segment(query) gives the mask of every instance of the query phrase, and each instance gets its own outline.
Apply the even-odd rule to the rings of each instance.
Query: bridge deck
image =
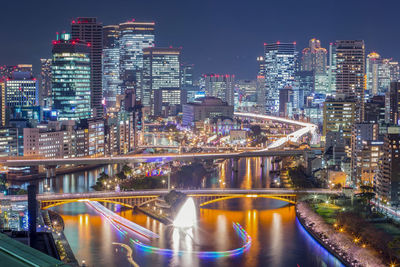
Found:
[[[117,198],[132,197],[151,197],[163,195],[168,193],[168,190],[142,190],[140,191],[109,192],[99,192],[77,193],[60,193],[52,194],[48,193],[44,194],[38,194],[36,198],[40,201],[53,201],[60,200],[83,199],[91,199],[112,198],[119,197]],[[325,189],[304,189],[300,190],[282,189],[276,188],[278,189],[211,189],[189,190],[178,190],[188,195],[215,195],[238,194],[282,194],[301,194],[305,193],[312,194],[338,194],[340,191]],[[9,199],[12,201],[27,201],[27,195],[22,195],[20,196],[5,196],[0,199]]]

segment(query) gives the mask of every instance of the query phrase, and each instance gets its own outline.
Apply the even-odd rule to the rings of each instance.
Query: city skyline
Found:
[[[134,3],[114,2],[112,6],[108,1],[96,1],[96,5],[91,5],[90,1],[83,3],[72,1],[65,3],[34,5],[26,1],[24,5],[29,12],[18,10],[14,4],[8,4],[5,9],[5,15],[0,20],[0,25],[7,25],[11,19],[14,23],[15,30],[10,31],[3,28],[5,38],[9,44],[4,44],[1,55],[2,64],[11,65],[21,63],[34,63],[35,74],[39,73],[40,58],[48,58],[50,54],[51,41],[54,37],[55,32],[64,30],[69,31],[71,21],[78,16],[96,17],[104,25],[117,24],[134,18],[141,21],[154,21],[156,25],[156,47],[183,47],[182,53],[184,62],[194,64],[196,76],[205,73],[233,73],[240,79],[254,79],[257,72],[256,57],[262,55],[263,43],[279,41],[285,42],[296,41],[298,51],[307,46],[309,39],[314,38],[321,40],[321,46],[327,48],[330,42],[342,39],[359,39],[365,41],[367,53],[375,51],[385,58],[399,59],[396,49],[399,38],[392,34],[389,25],[394,24],[396,6],[400,5],[396,3],[376,6],[371,5],[372,1],[365,1],[360,7],[358,1],[346,4],[346,11],[339,8],[344,1],[323,4],[312,0],[307,3],[290,2],[290,5],[275,3],[259,3],[243,7],[237,2],[224,2],[212,3],[207,1],[199,5],[181,2],[169,5],[158,2],[155,9],[151,3]],[[222,9],[227,13],[217,17],[217,10]],[[29,19],[31,26],[35,31],[29,29],[24,26]],[[340,13],[340,23],[336,23],[337,17],[338,9]],[[55,10],[64,10],[60,16]],[[29,41],[30,46],[22,45]],[[131,6],[134,12],[129,11]]]

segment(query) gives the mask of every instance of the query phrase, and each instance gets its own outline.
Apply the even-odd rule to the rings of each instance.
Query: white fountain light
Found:
[[[192,197],[191,197],[186,200],[186,201],[181,208],[176,217],[173,223],[174,227],[186,228],[190,228],[194,226],[196,222],[196,211],[195,204]]]

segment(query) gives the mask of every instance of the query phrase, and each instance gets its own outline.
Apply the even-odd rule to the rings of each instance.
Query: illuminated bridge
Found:
[[[199,206],[204,206],[215,202],[237,198],[267,198],[281,200],[293,204],[297,203],[297,197],[301,194],[325,194],[323,195],[337,194],[338,191],[322,189],[305,189],[301,190],[281,189],[208,189],[204,190],[178,190],[193,198]],[[65,194],[39,194],[37,197],[41,204],[41,208],[47,208],[73,202],[81,202],[89,200],[103,202],[118,204],[131,208],[135,206],[140,206],[155,200],[160,196],[169,192],[168,190],[144,190],[141,191],[107,192],[73,193]],[[6,198],[12,201],[27,201],[27,195],[22,195],[20,196],[7,196]]]
[[[66,165],[70,165],[74,164],[79,165],[120,164],[139,162],[158,161],[171,161],[175,160],[182,161],[192,161],[198,159],[203,160],[226,159],[237,159],[245,157],[262,157],[279,156],[283,157],[288,156],[305,156],[309,153],[315,153],[311,150],[255,150],[257,151],[233,152],[228,151],[226,152],[189,153],[181,154],[177,153],[165,154],[143,154],[105,157],[87,158],[68,158],[62,159],[58,158],[54,159],[12,159],[0,160],[0,164],[7,166],[36,166],[43,165],[47,166]]]

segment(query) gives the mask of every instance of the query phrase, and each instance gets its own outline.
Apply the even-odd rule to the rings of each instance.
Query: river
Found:
[[[140,213],[136,213],[131,210],[125,210],[118,205],[107,206],[124,217],[159,234],[160,238],[152,241],[142,240],[142,242],[156,247],[196,251],[223,251],[232,249],[242,246],[243,242],[239,237],[232,226],[233,221],[240,223],[252,238],[252,243],[249,250],[238,256],[225,257],[206,259],[190,254],[177,255],[173,256],[161,255],[141,250],[132,245],[132,257],[135,263],[140,266],[291,266],[299,267],[308,266],[342,266],[339,261],[318,244],[301,226],[296,220],[294,206],[278,200],[266,199],[233,199],[212,204],[199,210],[198,224],[192,239],[183,234],[173,230],[171,226],[167,226]],[[85,261],[88,266],[132,266],[127,257],[128,250],[115,243],[130,244],[129,239],[141,239],[133,233],[129,232],[127,236],[123,235],[103,217],[85,203],[72,203],[52,208],[63,216],[66,225],[65,233],[79,262]],[[278,163],[274,163],[268,158],[261,169],[261,159],[252,158],[239,160],[239,170],[236,180],[232,168],[232,162],[226,161],[220,165],[217,171],[208,178],[206,184],[210,187],[225,187],[256,188],[269,187],[272,178],[271,171],[277,168]],[[82,192],[91,190],[90,186],[94,184],[99,173],[103,171],[112,172],[113,168],[108,166],[92,170],[58,177],[54,179],[43,181],[38,184],[49,184],[52,192]]]

